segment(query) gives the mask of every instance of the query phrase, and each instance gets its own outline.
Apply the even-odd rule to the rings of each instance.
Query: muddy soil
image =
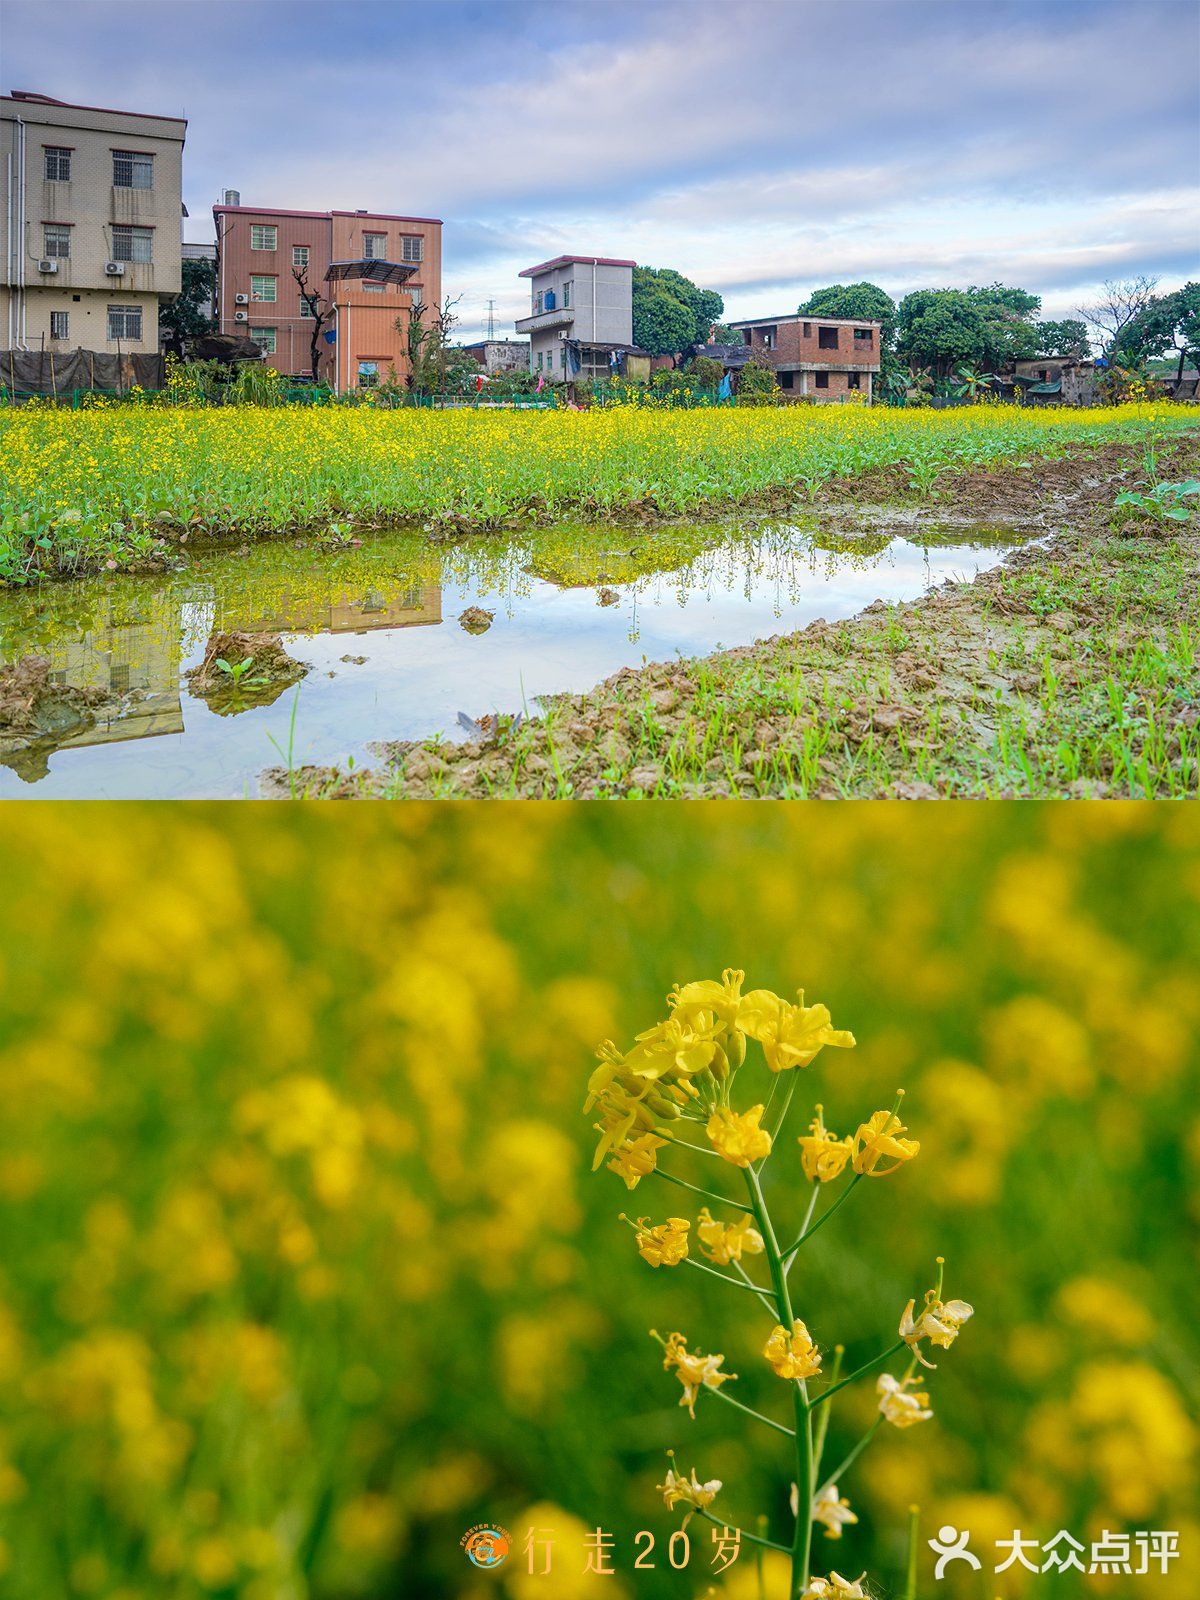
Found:
[[[0,761],[31,782],[44,774],[49,757],[63,742],[93,726],[98,712],[115,710],[120,701],[100,688],[77,688],[53,681],[51,662],[45,657],[29,656],[9,665],[0,666]]]
[[[251,707],[272,705],[290,686],[307,676],[310,667],[288,655],[279,635],[217,630],[210,635],[201,663],[186,674],[192,693],[205,700],[211,710],[221,715],[231,715]]]
[[[586,695],[561,697],[541,719],[463,743],[400,741],[375,746],[381,766],[352,774],[329,768],[263,774],[263,794],[309,793],[331,797],[636,796],[658,793],[700,797],[798,792],[791,775],[815,750],[820,753],[799,791],[821,798],[856,793],[918,798],[975,792],[960,767],[963,751],[986,767],[1003,713],[1016,709],[1036,736],[1048,670],[1063,701],[1093,696],[1113,655],[1165,640],[1184,621],[1195,625],[1200,587],[1200,522],[1162,526],[1141,519],[1118,521],[1112,508],[1116,493],[1141,481],[1141,464],[1131,446],[1123,443],[1023,466],[968,472],[942,482],[931,516],[1020,525],[1042,537],[970,583],[948,583],[918,601],[891,607],[879,601],[848,623],[815,622],[804,630],[705,658],[623,670]],[[1173,445],[1159,465],[1166,479],[1196,475],[1200,444],[1191,438]],[[689,748],[718,714],[723,732],[703,762],[663,764],[668,752]],[[894,528],[896,510],[863,502],[858,495],[888,486],[877,474],[873,484],[839,484],[837,495],[853,496],[864,526],[885,513]],[[1127,792],[1101,771],[1080,779],[1067,792],[1083,795]],[[1161,569],[1170,576],[1142,603],[1135,575]],[[854,773],[865,766],[875,774],[867,787],[855,787]],[[1194,709],[1180,704],[1178,743]]]

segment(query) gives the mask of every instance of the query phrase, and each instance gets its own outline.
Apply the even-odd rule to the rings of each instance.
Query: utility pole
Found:
[[[495,303],[494,298],[487,302],[488,317],[487,328],[487,337],[489,341],[493,340],[495,336]]]

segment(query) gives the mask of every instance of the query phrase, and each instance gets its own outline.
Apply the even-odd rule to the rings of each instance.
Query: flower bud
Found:
[[[746,1038],[744,1033],[735,1028],[731,1031],[726,1048],[726,1054],[732,1070],[736,1071],[743,1065],[746,1054]]]

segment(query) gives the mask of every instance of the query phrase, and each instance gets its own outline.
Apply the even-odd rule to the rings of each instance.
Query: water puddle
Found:
[[[365,536],[360,544],[329,547],[275,542],[203,557],[166,575],[113,576],[0,594],[0,664],[46,657],[52,682],[107,696],[90,725],[15,751],[0,744],[0,798],[194,798],[254,795],[259,771],[290,754],[295,764],[370,763],[369,743],[382,739],[464,735],[458,715],[535,710],[539,694],[584,690],[624,666],[740,645],[826,619],[851,617],[876,599],[909,600],[948,578],[969,578],[1000,561],[1019,538],[1002,530],[931,529],[834,534],[815,517],[804,523],[629,530],[560,527],[515,538],[436,546],[410,532]],[[310,667],[307,675],[266,704],[254,689],[204,699],[189,678],[217,630],[280,635],[287,654]]]

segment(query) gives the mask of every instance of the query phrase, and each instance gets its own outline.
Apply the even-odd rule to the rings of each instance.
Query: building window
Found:
[[[261,346],[264,353],[273,356],[276,352],[277,328],[273,327],[250,327],[250,337]]]
[[[66,340],[69,336],[69,313],[65,311],[50,311],[50,338],[56,340]]]
[[[562,305],[563,309],[570,309],[573,281],[565,281],[562,286]]]
[[[383,284],[364,281],[361,286],[364,292],[373,293],[384,293],[386,286]]]
[[[543,354],[538,351],[536,363],[536,370],[540,372],[543,370]]]
[[[363,235],[363,255],[365,259],[386,259],[387,251],[387,233],[370,232]]]
[[[822,349],[839,349],[839,330],[835,327],[820,327],[818,335],[818,346]]]
[[[113,158],[113,186],[148,190],[153,188],[153,158],[152,154],[114,150],[112,154]]]
[[[829,374],[826,372],[819,372],[815,374],[815,386],[819,389],[828,389],[829,385]]]
[[[65,147],[44,146],[44,181],[56,181],[69,182],[71,177],[71,165],[72,149]]]
[[[359,360],[358,365],[358,386],[362,388],[373,388],[378,386],[379,382],[378,362],[373,360]]]
[[[532,310],[534,315],[540,314],[543,309],[543,293],[539,290],[534,296]]]
[[[125,339],[141,342],[142,337],[142,307],[134,305],[109,305],[107,309],[107,336],[109,341]]]
[[[753,338],[753,330],[748,328],[743,330],[743,335],[744,343],[748,346],[752,344]]]
[[[308,268],[310,256],[310,247],[306,245],[292,245],[292,264],[294,268]]]
[[[764,348],[771,350],[775,349],[777,337],[777,328],[773,327],[759,329],[759,334],[760,342]]]
[[[43,253],[45,257],[53,259],[70,259],[71,230],[70,226],[59,224],[43,224]]]
[[[121,225],[114,225],[112,229],[113,260],[134,263],[150,264],[153,260],[153,244],[154,230],[150,228]]]
[[[553,371],[554,361],[554,353],[552,349],[546,352],[546,371]]]
[[[277,247],[277,225],[251,225],[251,249],[257,251],[274,251]]]
[[[275,303],[277,299],[277,292],[278,278],[273,275],[251,275],[251,300],[255,302],[270,303]]]
[[[802,333],[805,338],[811,337],[811,322],[803,322]]]
[[[853,337],[855,342],[868,343],[872,342],[873,333],[871,329],[857,328],[853,330]]]
[[[853,390],[859,390],[861,387],[861,374],[857,373],[850,373],[847,377],[847,388]]]
[[[304,318],[315,319],[317,315],[316,301],[317,296],[302,294],[299,301],[299,317]]]
[[[401,260],[405,263],[421,263],[423,259],[423,236],[415,236],[403,235],[401,239]]]
[[[782,389],[792,389],[794,386],[794,373],[790,371],[785,371],[778,374],[778,380]]]

